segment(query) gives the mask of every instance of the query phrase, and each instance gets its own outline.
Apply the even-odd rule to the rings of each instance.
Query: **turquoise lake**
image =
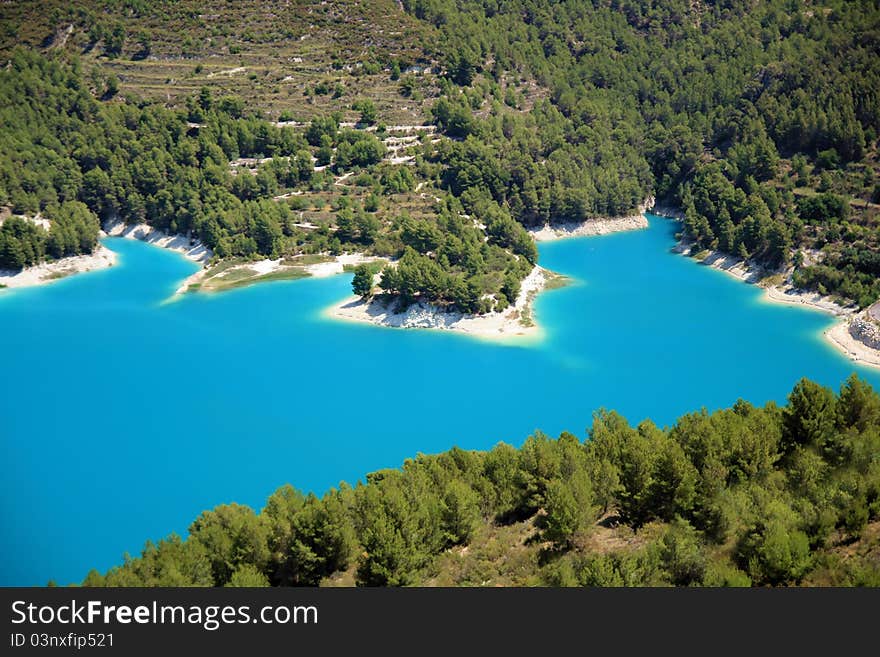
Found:
[[[344,480],[353,483],[371,470],[399,466],[406,457],[453,447],[485,449],[502,440],[518,446],[535,428],[554,435],[565,429],[584,437],[594,408],[616,408],[634,424],[648,416],[663,426],[687,411],[728,406],[741,397],[758,404],[784,398],[802,375],[836,388],[853,370],[880,389],[880,372],[857,367],[827,344],[820,333],[835,321],[821,312],[765,302],[762,291],[671,252],[677,223],[651,216],[648,230],[541,244],[541,264],[573,278],[571,286],[541,294],[535,308],[545,339],[534,344],[498,344],[442,332],[380,328],[323,319],[321,310],[350,293],[351,276],[270,283],[215,295],[193,294],[173,303],[163,303],[196,266],[176,254],[135,241],[108,239],[105,244],[120,254],[119,266],[37,288],[0,292],[0,334],[3,346],[0,382],[0,440],[2,444],[2,553],[0,585],[44,585],[50,578],[62,584],[80,581],[92,567],[102,570],[121,562],[123,553],[139,554],[145,540],[183,532],[202,510],[235,501],[259,508],[282,483],[320,493]]]

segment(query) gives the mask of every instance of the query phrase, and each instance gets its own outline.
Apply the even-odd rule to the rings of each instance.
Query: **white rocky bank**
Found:
[[[11,288],[28,287],[47,284],[60,280],[74,274],[104,269],[114,265],[117,258],[116,254],[100,244],[92,254],[67,257],[60,260],[44,263],[18,271],[0,270],[0,286]]]
[[[117,255],[100,243],[92,254],[74,256],[41,264],[18,271],[0,270],[0,285],[8,288],[27,287],[50,283],[75,274],[104,269],[113,266],[117,261]],[[169,235],[146,224],[127,225],[119,220],[110,220],[104,226],[101,236],[109,236],[140,240],[164,248],[179,252],[189,259],[203,266],[213,257],[212,251],[199,241],[183,235]],[[39,217],[29,219],[24,217],[48,231],[50,222]]]
[[[522,282],[520,293],[515,303],[505,311],[474,315],[446,311],[424,302],[414,304],[399,313],[381,299],[365,300],[352,296],[326,309],[325,315],[333,318],[368,323],[385,327],[430,329],[455,331],[478,337],[497,339],[535,337],[541,335],[541,329],[533,320],[531,307],[535,297],[555,275],[537,265]],[[548,224],[538,229],[530,229],[529,233],[537,241],[547,241],[577,237],[603,235],[617,232],[643,229],[649,227],[644,212],[654,204],[654,199],[650,197],[638,210],[638,214],[622,217],[596,218],[574,223]]]
[[[529,232],[536,241],[549,241],[577,237],[603,235],[620,232],[643,229],[648,227],[648,221],[644,213],[654,207],[654,198],[652,197],[639,206],[637,213],[628,216],[595,218],[579,222],[574,222],[546,224],[539,229],[530,229]]]
[[[849,333],[855,338],[867,346],[876,350],[880,350],[880,326],[866,313],[854,317],[849,326]]]
[[[181,253],[187,258],[204,266],[213,256],[213,252],[198,240],[184,235],[177,234],[171,235],[145,224],[138,224],[130,225],[118,220],[111,220],[105,224],[104,229],[108,236],[121,237],[143,241],[154,245]]]
[[[880,312],[880,303],[859,313],[855,307],[841,305],[833,298],[795,287],[792,280],[792,267],[781,273],[783,279],[781,283],[771,283],[767,277],[781,272],[769,272],[738,257],[716,251],[703,251],[699,256],[703,264],[727,273],[747,283],[757,285],[762,288],[768,301],[806,307],[832,314],[838,318],[838,322],[822,333],[835,347],[849,356],[851,360],[867,366],[880,367],[880,326],[876,317]],[[694,256],[696,249],[692,243],[680,241],[674,250],[685,255]]]
[[[549,278],[549,272],[537,265],[522,282],[520,293],[514,305],[502,312],[492,312],[481,315],[470,315],[457,312],[448,312],[426,303],[415,303],[402,312],[394,312],[393,305],[376,298],[366,301],[353,295],[326,309],[325,315],[333,318],[368,323],[385,327],[448,330],[479,337],[498,338],[538,336],[541,330],[530,320],[530,307],[534,296],[544,288]]]

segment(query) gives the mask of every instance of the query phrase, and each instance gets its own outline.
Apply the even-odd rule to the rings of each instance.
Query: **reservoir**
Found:
[[[43,585],[51,579],[61,584],[81,581],[92,566],[102,571],[141,551],[144,541],[184,532],[201,511],[232,501],[261,508],[267,496],[284,483],[319,494],[343,480],[353,484],[371,470],[399,466],[405,458],[450,448],[487,449],[502,440],[518,446],[535,429],[554,435],[566,429],[583,438],[596,408],[616,409],[634,424],[649,416],[662,427],[686,412],[729,406],[740,397],[756,404],[780,402],[803,375],[836,389],[853,370],[880,389],[880,371],[858,367],[824,340],[821,332],[836,321],[829,314],[764,300],[763,291],[671,252],[677,223],[650,215],[647,230],[540,244],[540,264],[572,279],[567,287],[540,294],[534,313],[544,332],[541,341],[497,343],[441,331],[389,329],[326,319],[321,310],[350,294],[351,276],[273,282],[216,294],[191,294],[169,303],[169,296],[197,267],[177,254],[135,241],[109,237],[104,243],[120,255],[118,266],[34,288],[0,292],[0,420],[2,535],[1,585]]]

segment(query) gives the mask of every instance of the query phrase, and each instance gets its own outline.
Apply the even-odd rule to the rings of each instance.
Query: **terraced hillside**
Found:
[[[436,93],[431,63],[420,44],[430,43],[432,27],[404,13],[394,0],[323,2],[317,0],[217,2],[208,4],[191,0],[169,3],[146,0],[66,2],[58,0],[30,0],[3,4],[0,28],[0,56],[6,55],[18,45],[49,50],[61,48],[81,54],[86,65],[102,75],[117,77],[121,92],[132,92],[144,98],[172,102],[185,98],[206,86],[221,94],[233,94],[248,99],[252,109],[261,108],[279,117],[301,120],[340,109],[351,112],[346,118],[355,119],[349,105],[361,96],[369,96],[376,105],[379,120],[391,124],[421,123],[425,117],[425,97]]]
[[[169,128],[165,145],[144,143],[144,162],[158,162],[152,148],[173,146],[170,157],[190,172],[167,190],[157,183],[174,177],[120,174],[132,136],[112,140],[121,162],[72,146],[63,111],[39,128],[58,132],[53,157],[41,151],[44,137],[25,125],[22,139],[10,138],[0,202],[14,214],[47,217],[56,201],[81,201],[94,213],[178,230],[191,229],[220,256],[290,256],[371,248],[379,255],[402,259],[410,249],[402,281],[389,276],[385,288],[408,303],[419,300],[481,311],[494,299],[505,306],[537,257],[524,228],[632,215],[652,197],[682,213],[684,232],[699,250],[728,253],[791,284],[861,310],[880,300],[880,163],[878,159],[880,14],[874,2],[805,2],[801,11],[783,0],[730,2],[523,0],[495,3],[460,0],[225,2],[205,7],[193,1],[81,0],[72,4],[26,0],[2,5],[0,52],[11,62],[16,48],[76,54],[73,89],[85,88],[109,116],[129,130],[164,105],[175,112],[159,122],[187,123],[187,135]],[[254,218],[277,211],[271,204],[224,222],[218,218],[236,204],[229,194],[243,202],[283,200],[284,245],[274,238],[253,244]],[[6,231],[16,242],[5,261],[19,265],[42,259],[42,249],[24,249],[25,227]],[[193,185],[208,158],[231,174],[207,176],[223,202]],[[10,117],[27,117],[20,92],[29,85],[18,79],[7,93]],[[366,228],[364,236],[347,229],[349,209]],[[95,118],[77,112],[84,131],[95,129]],[[357,211],[370,206],[380,226]],[[296,159],[307,166],[290,175],[290,163]],[[57,156],[71,161],[56,173]],[[225,235],[206,229],[219,221]],[[117,177],[109,190],[103,175]],[[77,176],[92,176],[84,189]],[[311,237],[323,221],[325,234]],[[6,67],[13,79],[20,66]],[[147,117],[134,119],[133,106]]]

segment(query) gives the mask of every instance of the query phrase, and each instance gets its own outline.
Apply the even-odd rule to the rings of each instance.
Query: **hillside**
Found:
[[[536,251],[522,228],[632,214],[649,197],[683,211],[685,236],[700,248],[724,251],[790,278],[794,284],[863,308],[880,298],[879,138],[880,130],[880,14],[875,3],[834,1],[800,3],[795,11],[788,2],[546,2],[527,0],[499,3],[435,1],[226,3],[208,11],[193,3],[131,2],[15,2],[4,4],[0,53],[14,60],[22,47],[74,72],[68,87],[89,91],[86,114],[58,89],[26,88],[18,65],[4,71],[6,106],[14,132],[6,137],[0,202],[11,212],[37,219],[80,212],[56,205],[80,201],[103,222],[112,217],[193,234],[223,259],[325,255],[357,251],[402,262],[385,270],[380,287],[404,306],[419,301],[471,314],[507,308],[535,262]],[[0,232],[1,267],[19,268],[55,255],[39,243],[48,237],[17,222]],[[127,149],[161,165],[158,176],[117,172],[128,161]],[[114,155],[95,157],[75,144],[100,138]],[[163,135],[164,144],[147,143],[131,126],[150,124]],[[41,116],[41,125],[22,125],[23,101]],[[87,185],[111,177],[113,199]],[[33,100],[55,92],[56,106],[35,108]],[[95,242],[87,239],[62,253],[88,251]],[[95,133],[95,122],[126,126]]]
[[[402,585],[705,586],[880,585],[880,396],[854,374],[837,393],[804,379],[790,393],[787,405],[757,407],[740,400],[730,409],[684,415],[671,427],[661,429],[647,419],[634,428],[616,412],[597,411],[585,440],[565,432],[556,440],[537,432],[518,449],[502,443],[486,453],[456,449],[434,456],[418,455],[399,468],[373,472],[353,488],[344,484],[319,498],[285,486],[277,490],[259,513],[241,505],[222,505],[195,518],[185,541],[176,536],[146,546],[142,554],[103,574],[92,571],[83,583],[87,586]]]
[[[249,108],[267,112],[267,116],[277,119],[283,114],[299,121],[341,110],[355,100],[366,95],[375,102],[381,120],[389,125],[420,124],[428,117],[424,102],[400,96],[397,81],[390,80],[386,70],[396,63],[402,71],[414,66],[421,70],[430,65],[422,46],[433,38],[431,28],[405,14],[394,0],[323,2],[318,0],[274,1],[247,0],[243,2],[206,4],[189,0],[171,3],[144,1],[69,2],[32,0],[5,4],[0,56],[11,53],[18,46],[79,54],[85,66],[118,78],[120,92],[166,103],[177,103],[207,87],[218,95],[233,95],[247,99]],[[430,76],[411,76],[424,95],[432,95],[433,80]],[[356,120],[354,112],[343,119]]]
[[[682,209],[686,235],[704,249],[717,249],[752,261],[757,265],[794,274],[794,283],[865,307],[880,297],[880,180],[877,142],[880,132],[880,11],[870,2],[665,2],[533,2],[528,0],[500,3],[433,1],[405,1],[404,6],[443,33],[441,59],[459,83],[487,79],[497,100],[518,107],[518,85],[535,80],[556,110],[543,118],[562,139],[536,157],[535,144],[520,139],[516,121],[505,116],[503,131],[478,135],[502,154],[500,170],[517,171],[505,185],[492,184],[497,169],[484,168],[483,183],[497,202],[508,204],[521,222],[568,218],[572,202],[577,209],[573,216],[618,212],[640,192],[649,189],[662,204]],[[538,199],[555,196],[551,166],[535,167],[542,157],[576,161],[587,156],[600,166],[598,172],[586,165],[571,173],[583,176],[560,207],[533,205],[534,189]],[[639,188],[643,167],[649,168],[648,181]],[[534,163],[520,174],[523,159]],[[501,150],[509,138],[516,145]]]

